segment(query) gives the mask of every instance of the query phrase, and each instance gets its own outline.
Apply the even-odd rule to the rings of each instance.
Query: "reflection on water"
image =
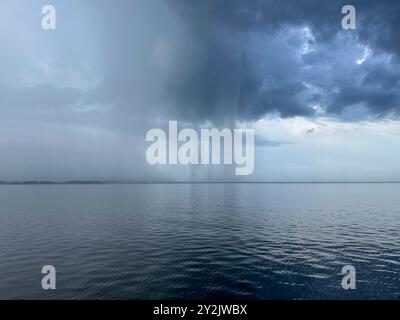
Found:
[[[0,298],[135,299],[227,298],[250,299],[322,299],[375,298],[398,299],[400,295],[400,184],[209,184],[149,185],[108,185],[0,186]],[[41,267],[48,263],[57,268],[57,290],[49,292],[41,289]],[[348,263],[357,269],[357,289],[345,291],[341,287],[341,267]]]

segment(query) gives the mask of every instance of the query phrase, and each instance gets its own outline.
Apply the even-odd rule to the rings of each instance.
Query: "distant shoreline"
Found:
[[[30,181],[0,181],[0,186],[3,185],[100,185],[123,184],[141,184],[139,185],[148,184],[216,184],[399,184],[400,181],[354,181],[350,182],[342,181],[306,181],[302,182],[290,181],[247,181],[249,182],[241,181],[170,181],[149,181],[109,180],[99,181],[95,180],[91,181],[92,180],[84,181],[86,180],[58,181],[37,181],[34,180]]]

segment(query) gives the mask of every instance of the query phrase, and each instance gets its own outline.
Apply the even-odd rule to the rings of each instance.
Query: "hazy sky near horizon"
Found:
[[[146,144],[145,135],[149,129],[167,126],[169,120],[177,120],[181,128],[215,127],[220,128],[245,126],[256,130],[255,170],[253,175],[239,178],[254,181],[353,181],[400,180],[400,2],[396,0],[319,1],[311,0],[258,1],[254,0],[156,0],[152,1],[120,0],[1,0],[0,8],[0,180],[144,179],[157,180],[240,180],[234,174],[234,166],[149,166],[145,159]],[[41,28],[41,9],[44,4],[53,4],[57,11],[57,30],[46,31]],[[343,30],[341,8],[347,4],[355,6],[357,13],[357,30]]]

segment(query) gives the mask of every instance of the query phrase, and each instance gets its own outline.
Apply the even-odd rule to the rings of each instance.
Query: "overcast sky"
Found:
[[[319,0],[155,0],[151,1],[97,0],[1,0],[0,9],[0,180],[144,179],[149,180],[239,180],[234,174],[234,166],[183,166],[149,166],[145,159],[146,144],[145,135],[150,128],[166,127],[169,120],[178,120],[180,127],[247,127],[256,129],[255,171],[252,176],[240,178],[253,181],[365,181],[400,180],[400,0],[323,1]],[[57,30],[46,31],[41,28],[41,9],[44,4],[53,4],[57,11]],[[343,30],[341,26],[341,7],[347,4],[353,4],[357,11],[357,30]]]

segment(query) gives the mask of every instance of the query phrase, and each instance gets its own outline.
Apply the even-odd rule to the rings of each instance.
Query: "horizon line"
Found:
[[[399,184],[400,181],[157,181],[135,180],[67,180],[63,181],[45,180],[18,180],[14,181],[0,180],[0,185],[63,185],[84,184],[88,185],[101,184]]]

